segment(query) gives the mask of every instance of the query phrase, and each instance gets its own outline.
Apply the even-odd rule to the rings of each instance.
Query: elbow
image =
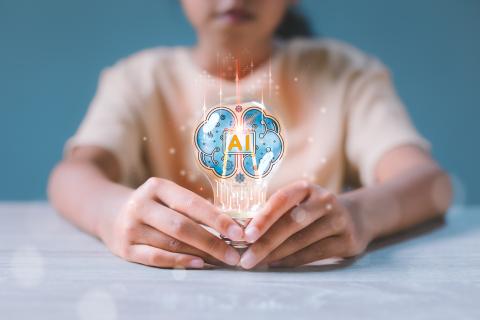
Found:
[[[436,168],[432,181],[431,193],[432,197],[432,202],[434,210],[437,214],[442,216],[445,215],[452,204],[453,203],[454,191],[451,179],[448,173],[440,168]]]
[[[61,163],[60,163],[55,165],[55,166],[51,171],[48,179],[46,191],[47,191],[47,197],[49,202],[53,205],[55,197],[55,192],[54,192],[56,184],[57,177],[59,169],[60,169]]]
[[[58,209],[58,204],[59,192],[61,189],[61,178],[63,174],[65,164],[62,160],[62,162],[58,163],[52,170],[49,177],[47,185],[47,197],[50,203],[53,207]]]

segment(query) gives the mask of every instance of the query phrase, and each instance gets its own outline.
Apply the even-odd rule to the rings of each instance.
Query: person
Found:
[[[48,189],[49,197],[54,207],[77,226],[100,239],[115,254],[129,261],[156,267],[202,268],[208,265],[237,266],[247,269],[263,266],[274,267],[292,267],[331,257],[350,257],[362,254],[372,240],[404,230],[445,213],[451,201],[451,184],[448,176],[430,156],[430,143],[416,131],[393,87],[388,69],[378,60],[345,43],[331,39],[310,39],[299,37],[279,40],[277,29],[288,35],[289,25],[281,20],[291,14],[295,0],[242,1],[238,0],[182,0],[182,6],[197,35],[197,43],[192,47],[163,47],[144,50],[122,60],[102,72],[97,92],[76,134],[66,142],[63,159],[52,171]],[[215,105],[228,96],[235,96],[239,87],[242,95],[262,98],[281,120],[288,146],[281,167],[272,179],[267,202],[244,230],[211,203],[212,191],[195,163],[191,133],[205,105]],[[242,255],[201,225],[209,227],[233,240],[246,240],[252,244]]]

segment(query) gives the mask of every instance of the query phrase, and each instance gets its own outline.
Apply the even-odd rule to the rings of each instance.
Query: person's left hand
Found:
[[[360,216],[347,207],[346,201],[322,188],[306,181],[298,181],[279,190],[270,197],[265,206],[249,224],[245,230],[245,237],[247,241],[253,243],[242,256],[240,262],[241,267],[249,269],[259,264],[273,266],[296,266],[331,257],[349,257],[357,255],[363,252],[371,239],[362,222]]]

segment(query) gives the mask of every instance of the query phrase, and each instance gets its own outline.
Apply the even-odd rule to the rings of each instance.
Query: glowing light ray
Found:
[[[252,162],[255,176],[258,176],[258,170],[256,158],[256,154],[254,151],[252,154]]]
[[[220,77],[219,84],[219,103],[221,104],[223,99],[222,98],[223,94],[222,89],[222,80]]]
[[[240,98],[240,94],[239,77],[239,63],[237,58],[236,61],[236,73],[235,77],[236,91],[236,96],[237,104],[239,104],[241,99]]]
[[[268,63],[268,75],[269,79],[268,80],[269,94],[269,98],[271,101],[271,89],[273,80],[272,79],[271,62],[270,60]]]
[[[227,153],[227,148],[223,148],[225,149],[224,152],[224,157],[222,171],[222,177],[224,178],[226,175],[226,171],[227,157],[228,151]]]
[[[203,119],[205,119],[205,123],[207,122],[206,115],[206,92],[204,91],[206,91],[204,88],[203,101],[203,105],[202,109],[203,115]],[[203,132],[203,139],[205,139],[205,135],[206,133],[204,130]]]
[[[217,57],[216,55],[217,61],[216,60],[217,66],[217,73],[219,76],[218,75],[219,91],[219,103],[221,104],[223,99],[222,98],[223,93],[222,90],[222,78],[221,76],[222,72],[219,60],[220,60],[220,54],[221,53],[217,52]]]

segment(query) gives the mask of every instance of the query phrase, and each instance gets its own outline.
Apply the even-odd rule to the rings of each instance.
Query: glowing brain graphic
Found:
[[[218,177],[227,178],[231,177],[240,169],[246,175],[252,178],[262,178],[268,175],[284,153],[284,143],[282,138],[278,121],[266,113],[263,105],[254,102],[235,106],[223,106],[212,108],[195,132],[194,140],[198,151],[198,158],[202,166],[210,170]]]

